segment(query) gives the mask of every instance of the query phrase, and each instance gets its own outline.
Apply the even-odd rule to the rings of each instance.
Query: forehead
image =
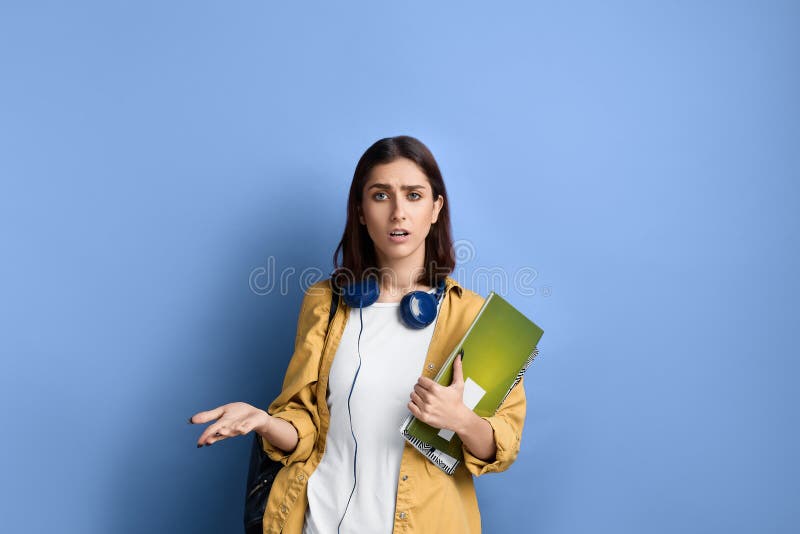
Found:
[[[424,172],[412,161],[406,158],[399,158],[389,163],[377,165],[373,167],[365,184],[365,189],[375,183],[381,183],[396,187],[407,185],[418,184],[430,188],[428,179]]]

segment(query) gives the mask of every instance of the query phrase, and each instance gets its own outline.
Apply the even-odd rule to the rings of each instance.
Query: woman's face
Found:
[[[420,267],[424,265],[425,249],[425,239],[431,227],[432,223],[436,222],[444,201],[441,195],[434,199],[428,178],[413,161],[405,158],[399,158],[389,163],[378,165],[373,168],[363,190],[363,197],[359,218],[361,224],[366,224],[368,232],[375,246],[378,259],[382,266],[391,263],[406,259],[410,260]],[[396,230],[401,230],[408,235],[394,235]]]

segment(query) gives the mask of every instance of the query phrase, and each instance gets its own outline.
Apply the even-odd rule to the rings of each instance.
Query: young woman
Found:
[[[334,254],[333,278],[313,284],[305,294],[299,317],[294,353],[289,363],[281,393],[266,411],[243,403],[233,403],[193,415],[191,423],[211,423],[198,439],[198,447],[254,431],[260,433],[266,454],[284,464],[271,489],[264,519],[264,533],[321,534],[341,532],[376,533],[398,532],[460,534],[481,532],[481,521],[472,476],[508,469],[518,454],[526,407],[523,379],[514,387],[494,417],[479,417],[463,403],[464,382],[459,358],[454,362],[454,378],[449,388],[435,383],[433,377],[465,333],[485,300],[450,277],[455,263],[446,190],[438,165],[428,148],[414,137],[402,136],[378,140],[360,157],[350,188],[345,232]],[[398,428],[409,413],[430,425],[457,433],[463,442],[464,460],[451,477],[442,471],[404,440]],[[328,326],[333,284],[339,294],[370,279],[377,284],[377,300],[366,306],[363,300],[349,307],[342,299]],[[436,310],[428,325],[408,322],[407,315],[420,312],[402,298],[413,290],[430,293]]]

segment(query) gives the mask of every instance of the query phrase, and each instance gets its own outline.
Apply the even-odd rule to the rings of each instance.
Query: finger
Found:
[[[410,402],[409,402],[407,406],[410,412],[418,419],[423,420],[423,416],[422,412],[418,406],[412,401]]]
[[[232,437],[225,427],[210,437],[206,442],[209,446],[219,441]]]
[[[429,398],[432,394],[431,392],[425,389],[417,383],[414,387],[413,392],[415,392],[424,402],[428,402]]]
[[[208,427],[199,440],[198,444],[205,444],[209,445],[226,438],[244,435],[252,431],[256,423],[253,418],[248,418],[242,421],[238,421],[222,420]]]
[[[219,419],[224,414],[225,408],[224,406],[221,406],[208,411],[203,411],[194,415],[189,419],[195,424],[201,424],[209,422],[213,420]]]
[[[457,384],[455,385],[463,384],[464,380],[463,375],[461,352],[456,357],[454,361],[453,368],[453,377],[450,385]]]
[[[216,437],[230,437],[237,434],[235,431],[228,426],[222,426],[215,432],[213,436]]]
[[[423,399],[416,391],[412,391],[411,395],[410,396],[415,405],[420,406],[424,405],[426,403]]]
[[[219,421],[211,425],[206,428],[198,440],[198,444],[202,445],[207,444],[213,443],[215,439],[220,437],[226,435],[227,432],[224,428],[226,423]],[[217,433],[221,434],[218,437]]]
[[[429,378],[424,376],[420,376],[418,380],[418,385],[427,390],[432,392],[436,390],[440,385],[433,380]]]

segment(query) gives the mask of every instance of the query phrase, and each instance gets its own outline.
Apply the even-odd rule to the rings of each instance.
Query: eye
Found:
[[[418,200],[422,198],[422,196],[417,192],[411,192],[410,194],[409,192],[409,197],[413,199],[411,200]],[[416,195],[416,197],[411,197],[412,195]]]
[[[387,195],[387,199],[388,197],[388,196],[386,192],[377,192],[377,193],[373,195],[373,198],[377,200],[383,200],[382,198],[378,198],[380,194],[381,195]]]

